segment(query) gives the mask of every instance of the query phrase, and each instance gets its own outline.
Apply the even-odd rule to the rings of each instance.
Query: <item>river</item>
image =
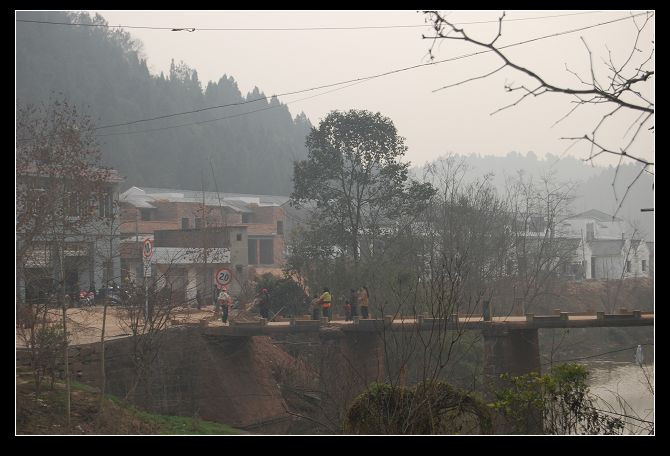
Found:
[[[610,409],[606,404],[610,405],[615,411],[629,415],[652,422],[654,421],[654,399],[650,389],[649,382],[654,386],[654,363],[639,365],[631,360],[630,362],[614,361],[591,361],[583,363],[589,370],[591,374],[589,382],[592,393],[600,398],[598,407],[604,409]],[[625,434],[649,434],[639,426],[648,427],[647,423],[632,419],[627,419]]]

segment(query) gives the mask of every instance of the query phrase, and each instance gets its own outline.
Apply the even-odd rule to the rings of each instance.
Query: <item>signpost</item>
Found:
[[[147,278],[151,276],[151,258],[153,255],[153,241],[149,239],[146,239],[143,244],[144,275],[145,293],[145,322],[149,319],[148,305],[148,282]]]
[[[224,286],[230,283],[232,279],[232,272],[229,268],[223,267],[217,270],[215,274],[215,281],[218,286]]]

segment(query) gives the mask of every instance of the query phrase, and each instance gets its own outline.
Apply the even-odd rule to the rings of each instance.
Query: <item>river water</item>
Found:
[[[582,363],[588,368],[591,375],[589,382],[591,392],[599,398],[599,408],[609,410],[608,404],[617,412],[627,415],[631,415],[650,422],[654,422],[654,399],[649,384],[654,385],[654,363],[639,365],[631,360],[630,362],[614,361],[591,361]],[[648,427],[648,424],[634,419],[626,419],[626,434],[649,434],[641,426]]]

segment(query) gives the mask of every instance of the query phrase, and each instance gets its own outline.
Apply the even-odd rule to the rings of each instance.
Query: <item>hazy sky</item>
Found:
[[[587,106],[556,126],[551,126],[573,107],[569,95],[547,94],[491,116],[493,111],[515,101],[519,94],[504,92],[505,81],[531,84],[530,78],[508,68],[490,77],[433,93],[435,89],[492,71],[503,63],[494,54],[485,54],[378,78],[303,101],[290,102],[333,89],[328,89],[280,98],[295,116],[303,110],[315,126],[330,110],[364,109],[378,111],[392,119],[409,147],[407,158],[417,165],[448,152],[504,155],[511,151],[561,155],[571,143],[559,138],[579,136],[590,133],[606,110],[606,106]],[[422,33],[431,34],[430,27],[420,28],[299,31],[216,31],[174,32],[163,30],[126,29],[143,43],[143,52],[153,73],[168,72],[171,59],[182,60],[197,71],[204,88],[208,80],[217,80],[224,74],[233,75],[244,96],[257,85],[266,95],[303,89],[380,73],[429,61],[427,54],[431,41],[420,38]],[[343,27],[424,24],[424,15],[415,11],[108,11],[97,11],[112,25],[213,28]],[[589,55],[580,37],[585,39],[593,53],[595,66],[602,70],[608,47],[616,64],[622,63],[630,53],[636,33],[632,19],[510,48],[506,53],[514,61],[527,66],[551,83],[581,87],[577,78],[566,71],[565,65],[586,79],[590,78]],[[626,16],[630,11],[607,11],[561,17],[515,21],[515,19],[566,14],[576,11],[508,11],[502,34],[497,43],[501,46],[533,38],[574,29]],[[628,115],[611,123],[601,136],[608,146],[618,148],[626,142],[623,133],[636,116]],[[436,59],[444,59],[482,50],[474,46],[449,40],[436,47]],[[448,18],[455,22],[496,21],[501,11],[451,11]],[[491,40],[497,32],[497,23],[464,25],[466,32],[481,40]],[[646,131],[639,139],[635,152],[644,158],[654,160],[654,136]],[[635,59],[646,58],[655,36],[655,23],[654,18],[637,46],[642,50]],[[654,101],[654,79],[643,86],[643,95]],[[586,145],[568,150],[572,156],[587,157],[588,151]],[[612,159],[602,158],[596,164],[616,164]]]

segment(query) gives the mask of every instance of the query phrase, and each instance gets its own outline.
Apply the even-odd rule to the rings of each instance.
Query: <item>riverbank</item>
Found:
[[[21,435],[159,435],[187,434],[208,435],[229,435],[246,433],[220,423],[205,421],[195,418],[153,414],[142,411],[113,396],[108,396],[104,399],[101,414],[98,389],[73,381],[71,389],[71,427],[68,431],[65,413],[66,401],[65,384],[61,381],[55,381],[53,390],[48,383],[42,387],[42,392],[36,398],[34,384],[29,374],[18,372],[16,388],[16,434]]]

